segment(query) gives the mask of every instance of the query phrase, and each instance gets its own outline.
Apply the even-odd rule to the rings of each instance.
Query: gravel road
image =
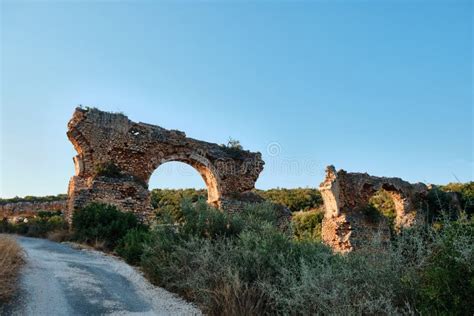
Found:
[[[6,313],[10,315],[150,315],[201,315],[200,311],[195,307],[163,289],[152,285],[134,268],[120,260],[103,254],[97,251],[76,249],[66,244],[61,244],[42,239],[22,237],[15,237],[26,253],[27,264],[22,272],[19,297]]]

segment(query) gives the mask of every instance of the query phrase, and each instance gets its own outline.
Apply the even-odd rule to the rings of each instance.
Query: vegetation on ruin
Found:
[[[86,112],[93,111],[101,111],[95,106],[85,106],[81,104],[78,104],[77,107],[82,110]],[[122,111],[110,111],[109,113],[115,114],[119,114],[125,116],[125,113]]]
[[[95,175],[98,177],[121,178],[125,177],[121,170],[117,165],[112,162],[107,162],[105,163],[97,164],[95,167]]]
[[[234,159],[238,159],[242,155],[243,147],[239,141],[232,138],[229,138],[227,144],[221,144],[220,146],[230,157]]]
[[[117,179],[122,179],[131,180],[141,185],[148,190],[148,184],[144,180],[134,176],[128,174],[118,167],[115,163],[111,162],[107,162],[105,163],[96,164],[94,172],[94,177],[103,177]]]

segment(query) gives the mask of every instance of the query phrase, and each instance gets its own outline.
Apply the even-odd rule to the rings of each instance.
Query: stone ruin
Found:
[[[152,214],[148,184],[151,175],[161,165],[170,161],[178,161],[188,164],[198,171],[207,186],[209,204],[228,211],[236,211],[242,208],[245,203],[262,201],[261,198],[252,192],[256,181],[263,168],[264,163],[260,154],[185,137],[185,133],[177,130],[168,130],[161,127],[143,123],[137,123],[130,120],[124,114],[104,112],[94,108],[90,109],[77,108],[68,124],[67,135],[78,154],[74,158],[75,174],[70,180],[68,190],[68,203],[66,218],[71,221],[73,211],[82,207],[91,202],[102,202],[115,205],[121,210],[133,212],[144,221]]]
[[[83,207],[91,202],[101,202],[114,205],[122,210],[134,213],[145,222],[152,214],[148,182],[153,172],[161,165],[170,161],[178,161],[188,164],[198,171],[207,186],[208,194],[208,203],[223,210],[232,212],[241,210],[245,204],[264,201],[253,192],[256,181],[264,166],[261,154],[189,138],[183,132],[143,123],[137,123],[130,120],[124,114],[104,112],[94,108],[77,108],[68,124],[67,135],[78,154],[74,158],[75,174],[69,182],[67,208],[65,216],[70,223],[74,211]],[[365,211],[371,197],[382,189],[387,190],[394,201],[396,213],[395,228],[408,227],[423,218],[418,211],[421,200],[429,190],[423,183],[411,184],[398,178],[376,177],[360,173],[348,173],[343,170],[336,171],[332,165],[326,169],[326,177],[319,187],[324,201],[325,215],[322,225],[322,240],[337,252],[346,252],[360,248],[377,233],[385,240],[389,239],[390,233],[387,221],[383,218],[375,220]],[[288,218],[288,210],[276,207],[276,211],[281,213],[282,223]]]
[[[360,248],[378,233],[382,241],[390,239],[390,233],[387,221],[382,217],[376,220],[366,212],[371,197],[382,189],[388,192],[394,201],[396,213],[395,228],[409,227],[417,221],[423,220],[422,212],[418,212],[421,201],[428,192],[427,186],[421,183],[411,184],[399,178],[391,178],[370,176],[366,173],[348,173],[343,170],[336,171],[334,165],[326,168],[326,177],[319,187],[324,201],[325,213],[322,225],[322,240],[337,252],[347,252]]]

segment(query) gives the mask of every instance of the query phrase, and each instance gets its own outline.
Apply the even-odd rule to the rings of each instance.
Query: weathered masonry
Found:
[[[245,202],[261,200],[251,192],[259,175],[263,169],[264,162],[261,158],[261,154],[215,144],[189,138],[181,131],[169,130],[156,126],[143,123],[135,123],[122,114],[105,112],[95,109],[77,108],[68,124],[67,135],[78,154],[74,158],[75,174],[69,182],[68,195],[68,210],[66,216],[70,221],[73,211],[93,201],[113,204],[123,210],[135,213],[144,220],[151,212],[150,197],[148,182],[153,172],[162,164],[171,161],[183,162],[195,168],[203,178],[208,190],[208,203],[225,210],[232,211],[239,210]]]
[[[347,252],[359,248],[369,241],[375,234],[380,234],[382,239],[388,239],[390,234],[387,222],[383,219],[375,221],[366,211],[371,197],[378,191],[382,189],[388,192],[394,201],[396,213],[395,225],[396,229],[413,225],[417,220],[422,220],[421,212],[418,211],[421,199],[426,196],[428,189],[423,183],[411,184],[399,178],[376,177],[361,173],[348,173],[343,170],[336,171],[333,165],[326,168],[326,177],[319,187],[324,201],[325,211],[322,227],[322,240],[336,251]]]

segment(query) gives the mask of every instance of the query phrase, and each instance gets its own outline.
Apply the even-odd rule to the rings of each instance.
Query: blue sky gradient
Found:
[[[74,169],[72,159],[76,152],[66,137],[66,124],[77,104],[96,106],[103,110],[122,111],[132,119],[184,131],[190,137],[223,144],[231,137],[239,140],[246,149],[262,152],[266,167],[257,183],[257,188],[288,187],[317,187],[323,178],[325,165],[334,164],[337,168],[386,176],[397,176],[413,182],[442,183],[473,180],[473,6],[471,1],[265,1],[155,2],[149,1],[91,2],[37,2],[1,1],[1,82],[0,197],[65,193]],[[150,187],[202,187],[204,183],[195,170],[177,163],[169,163],[159,168],[152,177]]]

